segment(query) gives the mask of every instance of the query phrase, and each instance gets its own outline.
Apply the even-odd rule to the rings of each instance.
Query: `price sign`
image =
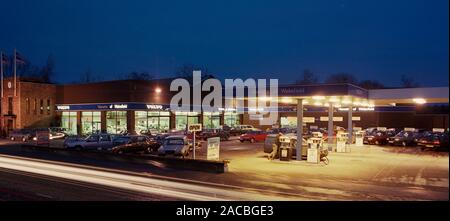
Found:
[[[212,160],[217,161],[219,160],[220,144],[220,138],[218,137],[211,137],[213,138],[208,138],[207,143],[208,141],[207,148],[207,160]]]

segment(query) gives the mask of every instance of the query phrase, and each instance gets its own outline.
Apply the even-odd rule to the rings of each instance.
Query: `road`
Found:
[[[32,159],[23,157],[0,155],[0,172],[2,176],[1,186],[19,187],[19,191],[34,192],[33,196],[41,199],[62,200],[121,200],[125,199],[134,200],[202,200],[209,201],[218,200],[222,201],[239,200],[290,200],[294,199],[301,200],[301,196],[296,196],[292,194],[262,194],[262,192],[255,189],[228,187],[205,182],[199,183],[166,177],[152,178],[124,171],[111,170],[103,168],[99,168],[88,166],[82,166],[74,164]]]
[[[31,195],[38,193],[56,200],[194,200],[366,200],[448,200],[449,161],[448,152],[422,152],[416,148],[366,146],[352,149],[352,153],[330,153],[330,165],[291,161],[287,162],[267,160],[263,152],[261,143],[249,144],[242,144],[237,141],[222,142],[221,147],[221,158],[230,160],[228,173],[219,174],[173,169],[154,161],[150,161],[146,164],[138,164],[130,162],[120,162],[86,155],[81,152],[54,152],[35,149],[22,148],[16,143],[0,140],[0,154],[3,171],[8,170],[9,183],[0,180],[0,196],[4,192],[10,193],[12,188],[19,192],[31,189]],[[198,154],[201,158],[206,153],[203,148]],[[84,197],[83,192],[94,193]],[[52,194],[52,186],[58,190]],[[30,185],[34,186],[27,188],[19,188]],[[26,184],[22,186],[19,181]],[[93,190],[99,190],[98,194]]]

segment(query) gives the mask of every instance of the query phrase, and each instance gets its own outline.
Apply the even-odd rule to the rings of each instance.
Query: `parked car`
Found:
[[[448,149],[449,141],[449,136],[448,132],[444,133],[441,132],[437,133],[430,133],[420,139],[419,140],[417,144],[421,147],[422,150],[429,149],[429,148],[434,149],[439,148],[443,148],[447,147]]]
[[[224,141],[229,140],[230,136],[230,134],[229,132],[222,129],[204,129],[201,134],[201,138],[204,140],[207,140],[208,138],[215,137],[220,137],[220,140]]]
[[[392,137],[387,138],[389,145],[396,146],[413,146],[417,144],[417,141],[425,135],[425,132],[413,131],[401,131],[396,135]]]
[[[363,137],[363,143],[366,144],[373,145],[371,144],[379,145],[383,145],[388,144],[389,138],[394,136],[397,134],[395,129],[389,129],[381,131],[382,130],[378,130],[374,129],[376,130],[372,130],[372,132],[367,134]]]
[[[246,133],[241,135],[239,139],[240,141],[241,142],[248,141],[252,143],[260,141],[264,141],[267,135],[267,133],[261,130],[257,129],[253,129],[246,132]]]
[[[272,128],[267,131],[268,134],[278,134],[280,133],[285,134],[290,133],[294,133],[296,132],[296,128],[292,128],[285,127],[281,128]]]
[[[253,126],[249,125],[236,125],[238,126],[233,127],[230,132],[231,134],[236,135],[241,135],[247,133],[247,132],[255,129]]]
[[[160,146],[158,142],[153,139],[152,139],[147,136],[122,136],[124,137],[119,137],[115,138],[113,142],[116,143],[116,139],[125,143],[122,144],[114,147],[110,150],[114,153],[122,154],[123,153],[132,153],[143,152],[145,153],[150,152],[157,151]]]
[[[154,129],[144,129],[146,130],[141,130],[139,133],[139,135],[145,135],[151,137],[155,137],[159,134],[160,134],[158,130]]]
[[[13,141],[22,141],[24,142],[28,140],[31,140],[34,135],[32,134],[35,134],[34,130],[30,129],[16,129],[9,132],[9,139]]]
[[[76,149],[80,150],[87,149],[108,149],[112,148],[113,144],[113,136],[109,134],[93,134],[84,139],[76,138],[70,138],[66,139],[64,143],[64,147],[70,149]]]
[[[168,155],[181,156],[185,157],[188,156],[192,149],[192,144],[190,144],[187,137],[183,135],[173,135],[166,138],[165,138],[162,145],[158,150],[158,155]]]

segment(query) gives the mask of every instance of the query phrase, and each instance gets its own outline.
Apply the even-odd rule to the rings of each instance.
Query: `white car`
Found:
[[[186,136],[182,135],[173,135],[165,138],[163,142],[161,147],[158,150],[158,155],[165,155],[184,156],[182,157],[188,156],[191,150],[192,150],[192,146],[189,142]]]
[[[64,143],[64,147],[70,149],[76,149],[80,150],[87,149],[95,149],[99,150],[104,149],[108,149],[112,148],[113,144],[112,140],[113,140],[111,135],[107,134],[93,134],[84,139],[76,138],[67,138]]]

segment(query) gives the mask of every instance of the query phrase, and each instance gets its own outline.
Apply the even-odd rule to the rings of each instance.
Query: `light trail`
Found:
[[[157,179],[153,178],[111,172],[90,168],[77,167],[74,165],[60,164],[51,161],[41,162],[26,158],[9,157],[4,155],[0,155],[0,168],[4,168],[12,170],[20,171],[83,182],[111,187],[145,193],[158,195],[176,199],[189,200],[215,201],[242,200],[291,200],[293,198],[274,195],[267,195],[260,192],[239,190],[206,186],[206,185],[193,184],[174,181]]]

